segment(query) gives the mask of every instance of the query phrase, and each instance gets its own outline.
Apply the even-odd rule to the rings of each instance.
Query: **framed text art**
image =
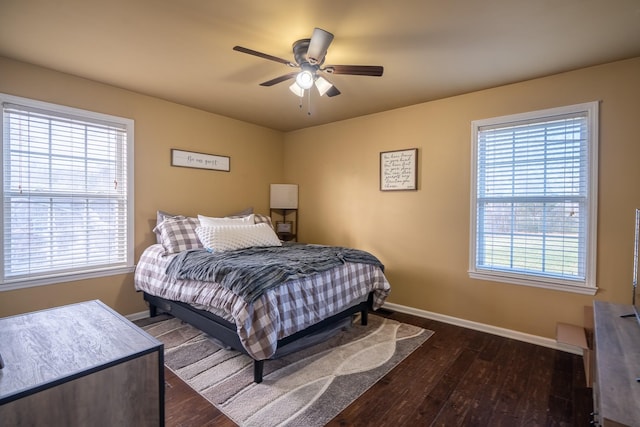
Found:
[[[400,150],[383,152],[380,153],[380,191],[398,191],[417,190],[417,148]]]
[[[230,172],[230,157],[186,151],[175,149],[171,149],[171,166],[186,167],[221,171]]]

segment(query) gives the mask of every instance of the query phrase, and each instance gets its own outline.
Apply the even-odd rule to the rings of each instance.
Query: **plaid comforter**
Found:
[[[244,299],[217,283],[192,280],[171,279],[165,274],[167,267],[175,255],[163,256],[164,248],[158,244],[145,249],[135,270],[135,286],[137,290],[167,299],[187,303],[209,311],[235,324],[241,342],[249,354],[256,360],[270,359],[275,353],[278,340],[306,328],[367,298],[369,292],[374,291],[374,309],[381,307],[389,292],[390,286],[380,268],[369,264],[348,263],[315,275],[288,281],[283,285],[270,289],[252,303],[247,303]]]

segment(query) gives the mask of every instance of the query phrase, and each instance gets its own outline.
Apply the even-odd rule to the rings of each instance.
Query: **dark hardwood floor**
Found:
[[[451,325],[400,313],[380,313],[386,317],[434,330],[435,334],[401,363],[330,422],[328,426],[509,426],[589,426],[593,404],[591,390],[585,386],[585,375],[581,357],[575,355]],[[166,368],[166,426],[234,426],[236,425]]]

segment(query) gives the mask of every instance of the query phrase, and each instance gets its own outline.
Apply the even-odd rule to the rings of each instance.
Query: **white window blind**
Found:
[[[3,155],[2,172],[3,188],[2,211],[2,283],[29,282],[53,282],[81,278],[75,276],[133,267],[131,214],[132,208],[129,177],[129,163],[133,121],[43,103],[27,102],[23,104],[3,102]]]
[[[486,274],[495,279],[520,280],[528,284],[542,284],[549,287],[562,286],[594,287],[595,239],[595,180],[594,139],[596,103],[582,105],[484,121],[474,122],[474,154],[475,160],[472,238],[473,244],[470,271],[477,274]]]

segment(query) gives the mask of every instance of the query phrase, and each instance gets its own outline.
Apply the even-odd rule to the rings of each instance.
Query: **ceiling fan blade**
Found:
[[[281,63],[287,65],[291,67],[297,67],[297,65],[285,59],[274,56],[260,52],[240,46],[233,46],[233,50],[244,53],[256,56],[265,59]]]
[[[307,60],[312,64],[321,64],[326,54],[328,48],[334,37],[333,34],[319,28],[315,28],[312,34],[307,52]]]
[[[334,86],[332,86],[325,94],[329,97],[337,96],[338,95],[342,93]]]
[[[382,66],[351,65],[350,65],[329,65],[322,70],[329,73],[338,74],[354,75],[371,76],[382,76],[384,70]]]
[[[278,77],[262,83],[259,84],[262,86],[272,86],[276,84],[280,83],[293,78],[299,73],[297,72],[293,72]]]

